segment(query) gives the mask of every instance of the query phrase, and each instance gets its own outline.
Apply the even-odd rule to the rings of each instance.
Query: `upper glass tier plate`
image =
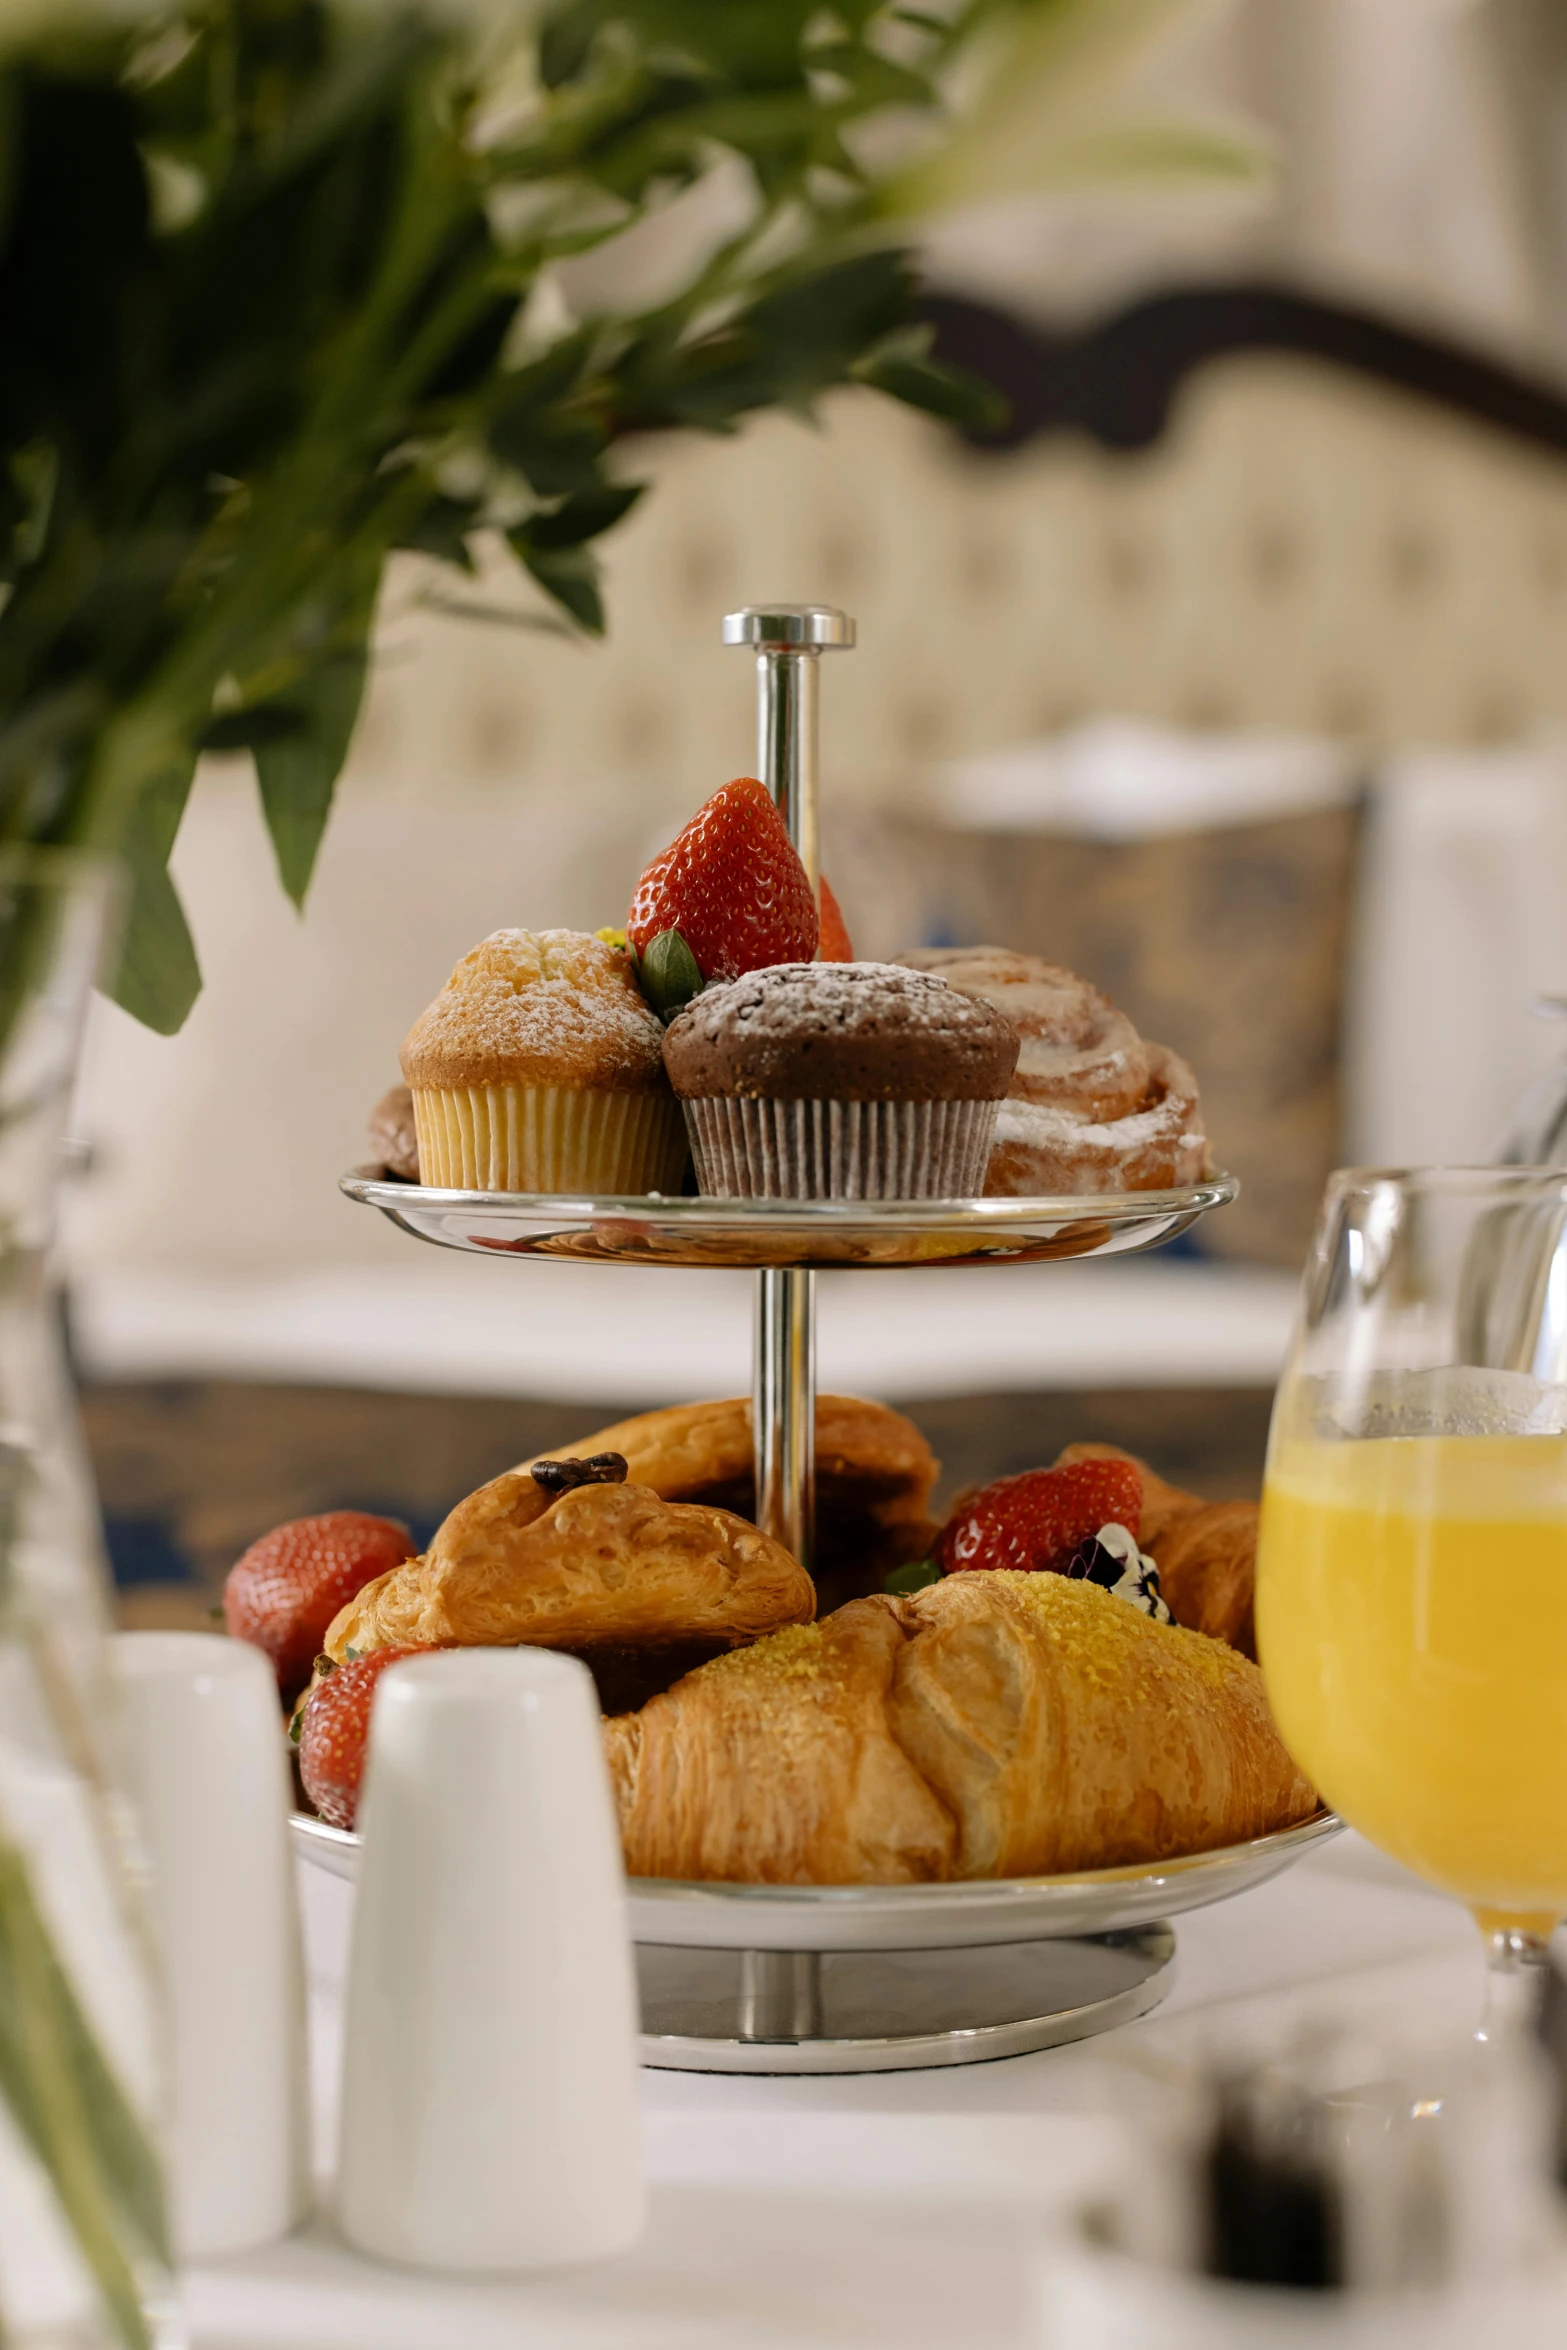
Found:
[[[1002,1198],[904,1202],[722,1200],[651,1195],[591,1198],[446,1190],[383,1179],[376,1170],[360,1170],[341,1179],[346,1195],[379,1209],[407,1232],[438,1245],[491,1254],[609,1263],[744,1268],[885,1268],[1045,1261],[1148,1250],[1186,1230],[1199,1216],[1234,1199],[1239,1185],[1223,1172],[1196,1184],[1172,1190],[1031,1199]]]

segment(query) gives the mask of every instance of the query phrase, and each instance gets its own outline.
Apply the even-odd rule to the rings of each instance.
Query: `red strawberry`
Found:
[[[303,1709],[298,1746],[301,1776],[306,1792],[322,1819],[345,1830],[353,1827],[365,1760],[372,1707],[379,1678],[387,1666],[402,1658],[432,1651],[397,1645],[337,1664],[312,1691]]]
[[[817,907],[806,873],[769,792],[756,778],[742,777],[722,786],[640,878],[626,922],[627,937],[640,955],[661,933],[678,929],[705,980],[728,979],[779,962],[808,961],[816,955],[819,927]]]
[[[1031,1571],[1064,1568],[1075,1551],[1108,1523],[1118,1523],[1136,1536],[1141,1515],[1142,1480],[1132,1463],[1097,1459],[1001,1478],[967,1500],[944,1527],[936,1555],[944,1573],[1004,1568]]]
[[[856,959],[841,910],[824,874],[819,881],[820,931],[818,959],[823,962],[851,962]]]
[[[306,1684],[333,1618],[368,1582],[404,1563],[414,1548],[408,1528],[388,1519],[354,1511],[338,1511],[285,1523],[251,1545],[230,1571],[225,1584],[224,1609],[227,1632],[262,1648],[274,1662],[282,1697],[287,1703]]]

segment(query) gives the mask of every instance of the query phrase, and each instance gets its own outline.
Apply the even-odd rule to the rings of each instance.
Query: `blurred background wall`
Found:
[[[860,620],[860,650],[829,664],[823,692],[827,862],[861,952],[988,936],[1074,963],[1196,1061],[1218,1150],[1246,1183],[1245,1204],[1206,1229],[1211,1264],[1081,1267],[1021,1303],[984,1277],[935,1301],[889,1282],[874,1313],[826,1305],[824,1376],[897,1394],[1268,1383],[1322,1174],[1339,1159],[1487,1157],[1518,1090],[1560,1047],[1529,1001],[1567,987],[1567,461],[1534,439],[1307,355],[1242,351],[1193,373],[1158,444],[1130,455],[1067,432],[997,455],[859,394],[837,398],[813,424],[771,417],[729,443],[673,439],[626,453],[654,493],[608,543],[608,641],[567,641],[505,573],[473,593],[491,617],[456,617],[412,568],[390,587],[373,685],[305,920],[273,888],[248,776],[215,762],[195,794],[176,857],[208,984],[183,1035],[163,1041],[100,1006],[81,1121],[94,1152],[68,1236],[78,1339],[88,1371],[116,1379],[208,1375],[521,1396],[644,1400],[744,1382],[744,1293],[715,1275],[633,1296],[636,1277],[550,1270],[533,1281],[407,1244],[335,1194],[407,1027],[469,944],[498,925],[618,921],[641,863],[721,780],[753,763],[751,674],[717,639],[725,608],[772,595],[841,602]],[[1271,124],[1282,154],[1275,196],[1034,199],[963,217],[930,241],[931,283],[1060,334],[1087,330],[1158,290],[1266,283],[1372,312],[1567,402],[1567,20],[1554,0],[1254,0],[1197,13],[1190,39],[1155,63],[1155,85]],[[655,1376],[626,1384],[623,1331],[651,1315],[672,1334]]]

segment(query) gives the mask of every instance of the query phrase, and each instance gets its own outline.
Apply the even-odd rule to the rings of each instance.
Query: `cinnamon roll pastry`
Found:
[[[940,1464],[913,1422],[880,1403],[820,1394],[816,1409],[816,1545],[813,1568],[821,1612],[880,1588],[891,1569],[928,1554],[936,1532],[928,1511]],[[672,1502],[705,1504],[754,1518],[755,1499],[750,1400],[737,1398],[677,1406],[644,1413],[577,1440],[568,1450],[581,1455],[611,1450],[626,1456],[629,1477]]]
[[[1254,1591],[1260,1505],[1242,1500],[1209,1503],[1164,1481],[1142,1461],[1110,1444],[1082,1443],[1065,1447],[1054,1466],[1094,1458],[1131,1462],[1142,1477],[1142,1512],[1136,1535],[1139,1548],[1150,1555],[1159,1571],[1160,1593],[1177,1623],[1227,1643],[1249,1658],[1255,1658]]]
[[[1196,1082],[1187,1064],[1168,1048],[1142,1040],[1131,1021],[1086,980],[1041,958],[993,947],[918,950],[899,958],[997,1006],[1020,1032],[1021,1048],[1015,1077],[1000,1111],[984,1189],[989,1196],[1044,1196],[1171,1188],[1198,1180],[1208,1161]]]
[[[367,1140],[370,1160],[385,1176],[414,1183],[419,1181],[418,1143],[412,1092],[405,1084],[391,1088],[376,1104],[368,1123]]]
[[[1093,1585],[1053,1575],[1002,1571],[950,1577],[908,1598],[872,1597],[705,1666],[603,1732],[630,1874],[763,1883],[895,1883],[1061,1873],[1152,1862],[1248,1840],[1311,1816],[1317,1799],[1279,1741],[1256,1667],[1223,1645],[1153,1619]]]
[[[335,1618],[326,1635],[325,1654],[334,1661],[388,1646],[536,1645],[576,1654],[595,1672],[602,1704],[634,1703],[707,1658],[787,1625],[808,1623],[816,1613],[814,1588],[803,1567],[778,1544],[728,1510],[667,1501],[646,1485],[627,1480],[625,1460],[600,1446],[597,1460],[553,1461],[505,1473],[468,1497],[442,1522],[426,1554],[369,1583]]]

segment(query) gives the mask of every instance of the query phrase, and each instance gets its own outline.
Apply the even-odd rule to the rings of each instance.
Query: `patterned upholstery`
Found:
[[[428,617],[399,623],[354,756],[355,773],[416,791],[606,781],[684,801],[749,755],[751,686],[744,661],[717,646],[717,615],[730,604],[775,594],[841,601],[860,619],[860,651],[831,664],[824,700],[826,782],[831,794],[903,797],[933,759],[996,747],[1108,709],[1204,727],[1289,727],[1385,744],[1494,742],[1567,715],[1567,468],[1421,405],[1298,361],[1245,359],[1215,368],[1189,392],[1164,446],[1132,460],[1060,439],[1005,458],[974,457],[938,428],[859,394],[839,397],[818,433],[788,419],[762,419],[735,441],[650,444],[629,455],[658,491],[608,543],[611,638],[603,649]]]

